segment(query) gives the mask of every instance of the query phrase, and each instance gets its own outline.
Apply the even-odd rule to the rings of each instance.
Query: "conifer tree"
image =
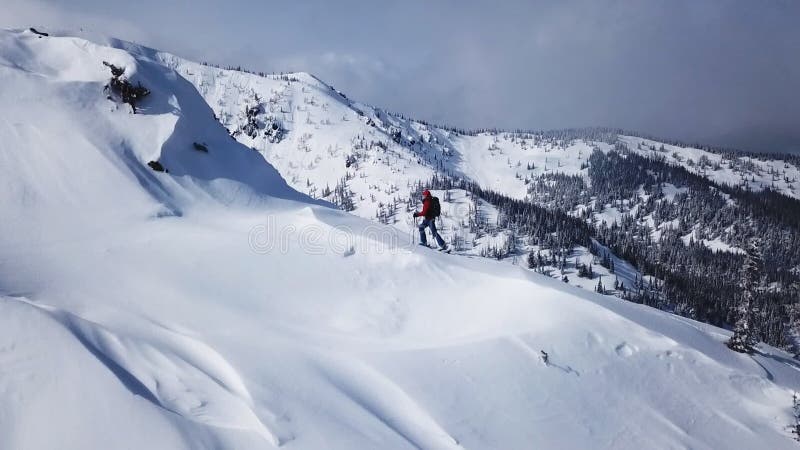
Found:
[[[757,312],[757,305],[758,297],[762,293],[764,284],[762,274],[763,270],[762,249],[761,239],[753,238],[749,243],[744,263],[740,272],[740,288],[739,301],[736,307],[737,319],[734,328],[734,334],[728,342],[728,347],[735,351],[745,353],[752,353],[758,341],[758,335],[754,325]]]
[[[533,269],[537,267],[537,262],[536,257],[532,251],[528,254],[527,260],[527,264],[529,269]]]

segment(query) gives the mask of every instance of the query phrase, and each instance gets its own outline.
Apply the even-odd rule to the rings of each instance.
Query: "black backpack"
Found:
[[[430,210],[429,214],[430,218],[435,218],[440,216],[441,212],[441,208],[440,203],[438,197],[432,197],[431,199]]]

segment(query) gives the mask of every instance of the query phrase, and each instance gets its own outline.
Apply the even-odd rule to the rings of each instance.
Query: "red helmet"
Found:
[[[423,197],[427,197],[431,196],[430,190],[426,189],[422,192]]]

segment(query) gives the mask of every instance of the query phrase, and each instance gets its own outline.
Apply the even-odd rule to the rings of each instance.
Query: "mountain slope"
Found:
[[[274,161],[299,190],[320,193],[319,183],[333,184],[347,172],[366,171],[366,177],[375,184],[424,179],[433,171],[468,178],[486,187],[519,199],[527,195],[524,180],[555,172],[571,175],[585,172],[585,163],[594,148],[609,152],[616,142],[643,156],[663,158],[669,163],[682,166],[715,182],[735,186],[743,183],[753,190],[770,188],[792,198],[800,198],[800,172],[796,158],[773,156],[754,157],[666,143],[628,135],[610,130],[569,130],[550,132],[469,132],[443,128],[398,116],[374,107],[353,101],[311,75],[304,73],[274,75],[224,69],[195,63],[167,53],[157,52],[157,58],[186,77],[208,101],[223,124],[242,142],[262,152],[269,161]],[[345,158],[350,155],[362,156],[368,162],[357,168],[346,167]],[[277,124],[283,130],[282,137],[277,140],[267,125]],[[392,171],[375,174],[369,165],[392,166]],[[256,108],[250,116],[246,111]],[[144,50],[135,46],[134,52]]]
[[[765,345],[753,357],[730,352],[723,344],[729,332],[641,306],[594,294],[501,262],[436,253],[415,247],[403,231],[340,212],[292,190],[263,158],[228,137],[196,90],[154,56],[63,37],[39,38],[29,32],[1,31],[0,42],[0,174],[4,212],[0,240],[0,442],[2,448],[478,448],[642,448],[793,448],[791,396],[800,386],[798,367],[785,353]],[[125,68],[125,74],[152,90],[133,115],[102,91],[110,75],[103,60]],[[160,160],[170,173],[152,171],[146,163]],[[207,144],[208,153],[194,149],[193,142]]]
[[[772,295],[762,302],[757,327],[761,340],[799,352],[800,323],[794,313],[800,276],[800,160],[789,155],[755,155],[655,141],[612,130],[595,129],[542,132],[458,131],[404,118],[352,100],[308,74],[257,74],[197,64],[166,53],[154,52],[156,58],[186,77],[210,103],[217,117],[236,139],[259,152],[298,190],[333,202],[359,216],[394,225],[411,236],[417,233],[410,213],[419,206],[418,194],[425,185],[450,204],[438,226],[446,241],[462,254],[482,255],[522,264],[532,253],[537,259],[535,269],[583,288],[602,291],[721,326],[731,326],[735,319],[735,305],[741,254],[754,236],[771,236],[764,249]],[[517,211],[513,201],[522,199],[563,214],[542,227]],[[592,238],[573,239],[568,235],[583,234],[568,217],[583,219]],[[629,267],[626,271],[614,271],[620,263]],[[453,179],[464,180],[468,185],[446,182]]]

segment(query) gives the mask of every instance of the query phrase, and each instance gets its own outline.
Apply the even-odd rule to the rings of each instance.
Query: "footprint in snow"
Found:
[[[619,357],[629,357],[636,352],[636,349],[624,342],[623,342],[615,347],[615,351]]]

